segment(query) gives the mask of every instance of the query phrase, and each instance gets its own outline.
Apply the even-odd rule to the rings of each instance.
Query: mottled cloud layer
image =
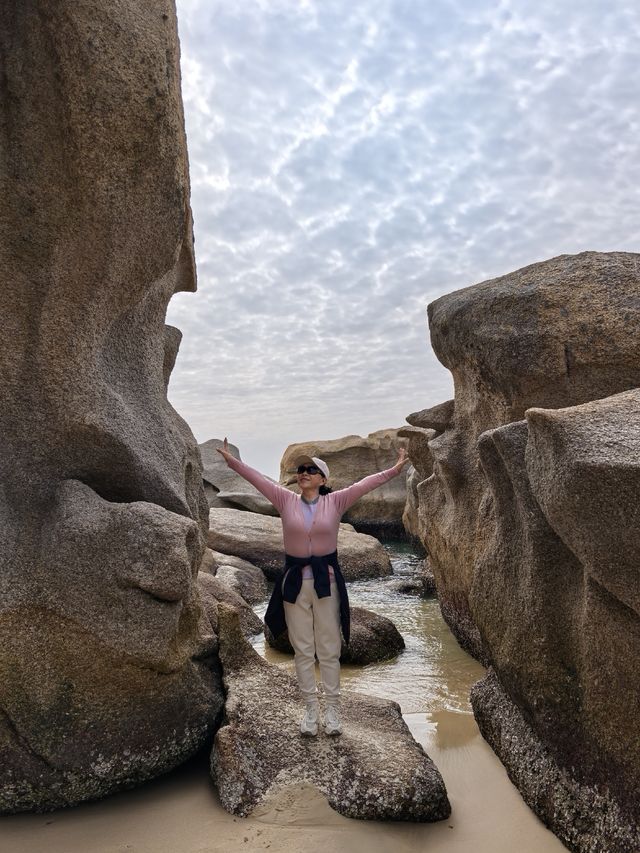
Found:
[[[425,305],[441,294],[555,255],[586,250],[638,250],[640,230],[638,138],[640,133],[640,13],[633,0],[575,0],[569,3],[462,0],[335,2],[328,0],[178,0],[184,99],[190,157],[199,293],[175,296],[167,319],[185,333],[169,396],[201,441],[229,434],[248,460],[274,475],[281,452],[292,441],[332,437],[402,424],[407,413],[450,397],[451,379],[429,350]]]

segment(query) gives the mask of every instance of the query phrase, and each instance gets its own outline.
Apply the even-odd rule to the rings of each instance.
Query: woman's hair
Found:
[[[332,488],[324,484],[319,487],[319,494],[322,495],[326,495],[332,492]]]

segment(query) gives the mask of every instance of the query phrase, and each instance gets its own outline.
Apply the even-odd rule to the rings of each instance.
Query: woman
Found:
[[[275,483],[230,454],[226,437],[224,447],[218,449],[230,467],[258,489],[275,507],[281,516],[285,551],[285,573],[281,583],[276,583],[264,620],[276,637],[286,629],[294,650],[297,679],[307,708],[299,726],[303,735],[314,736],[318,733],[319,707],[315,677],[315,659],[317,655],[326,700],[325,733],[338,736],[342,731],[340,716],[340,679],[341,627],[346,643],[349,639],[349,606],[345,582],[337,560],[337,538],[341,517],[360,497],[398,475],[408,460],[405,448],[401,449],[397,463],[389,469],[369,476],[344,489],[333,492],[326,485],[330,472],[325,462],[317,457],[301,457],[296,460],[299,495]]]

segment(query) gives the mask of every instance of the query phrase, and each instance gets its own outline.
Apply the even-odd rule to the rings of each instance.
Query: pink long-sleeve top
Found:
[[[296,557],[321,556],[336,552],[339,525],[342,516],[360,497],[387,482],[399,473],[395,467],[368,476],[348,487],[320,496],[311,527],[306,529],[301,503],[301,496],[268,479],[245,463],[232,457],[228,461],[228,465],[261,492],[277,508],[282,520],[285,553]]]

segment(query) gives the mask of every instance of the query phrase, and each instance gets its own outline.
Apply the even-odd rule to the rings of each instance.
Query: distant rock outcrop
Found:
[[[351,633],[349,645],[343,644],[340,658],[341,662],[347,664],[364,665],[389,659],[398,655],[405,647],[404,640],[393,622],[387,618],[361,607],[351,607]],[[276,639],[266,627],[265,632],[267,643],[273,648],[284,653],[294,654],[286,631]]]
[[[280,519],[234,510],[213,508],[209,512],[210,526],[208,542],[211,549],[240,557],[259,567],[269,579],[274,580],[281,575],[284,564],[284,550],[282,534],[282,523]],[[383,576],[391,573],[391,564],[388,554],[378,540],[371,536],[358,533],[348,524],[340,524],[338,538],[338,550],[340,565],[346,580],[354,580]]]
[[[633,709],[640,705],[640,579],[638,574],[640,483],[640,402],[640,347],[640,255],[583,253],[554,259],[443,297],[428,308],[435,353],[454,375],[456,401],[411,416],[412,426],[437,431],[428,442],[434,474],[418,486],[420,531],[434,571],[442,612],[463,645],[494,667],[495,674],[474,691],[474,708],[481,728],[531,806],[573,850],[615,853],[637,848],[640,745]]]
[[[133,0],[119,4],[7,0],[0,7],[2,198],[2,319],[4,339],[0,362],[0,812],[53,809],[129,787],[181,763],[210,737],[224,697],[209,658],[216,645],[199,631],[200,607],[195,580],[205,546],[208,518],[197,445],[188,427],[167,402],[166,388],[180,341],[179,331],[164,324],[168,301],[175,292],[196,290],[174,3]]]
[[[280,467],[280,482],[291,487],[296,491],[294,465],[296,458],[302,455],[315,456],[324,460],[330,468],[329,485],[335,490],[345,487],[369,475],[388,468],[396,463],[400,447],[407,444],[398,435],[398,429],[385,429],[370,434],[365,438],[353,435],[333,440],[309,442],[291,445],[285,450]],[[404,535],[402,517],[406,501],[406,468],[401,474],[361,498],[347,512],[344,517],[345,522],[354,525],[358,531],[377,536],[386,537]]]
[[[277,509],[252,485],[228,466],[216,449],[223,446],[223,441],[218,439],[212,439],[199,445],[202,460],[204,488],[210,507],[240,509],[267,515],[278,516]],[[240,459],[240,454],[237,447],[230,444],[228,449],[235,458]]]
[[[305,782],[313,785],[321,791],[335,810],[348,817],[375,820],[433,821],[448,818],[450,809],[443,781],[436,767],[410,733],[395,702],[356,694],[344,694],[342,698],[343,735],[331,738],[321,733],[315,738],[301,738],[298,727],[303,702],[295,681],[281,669],[269,664],[250,647],[242,635],[236,614],[221,605],[220,610],[220,655],[227,698],[225,722],[216,735],[211,760],[211,769],[224,809],[246,817],[260,803],[278,790]]]

